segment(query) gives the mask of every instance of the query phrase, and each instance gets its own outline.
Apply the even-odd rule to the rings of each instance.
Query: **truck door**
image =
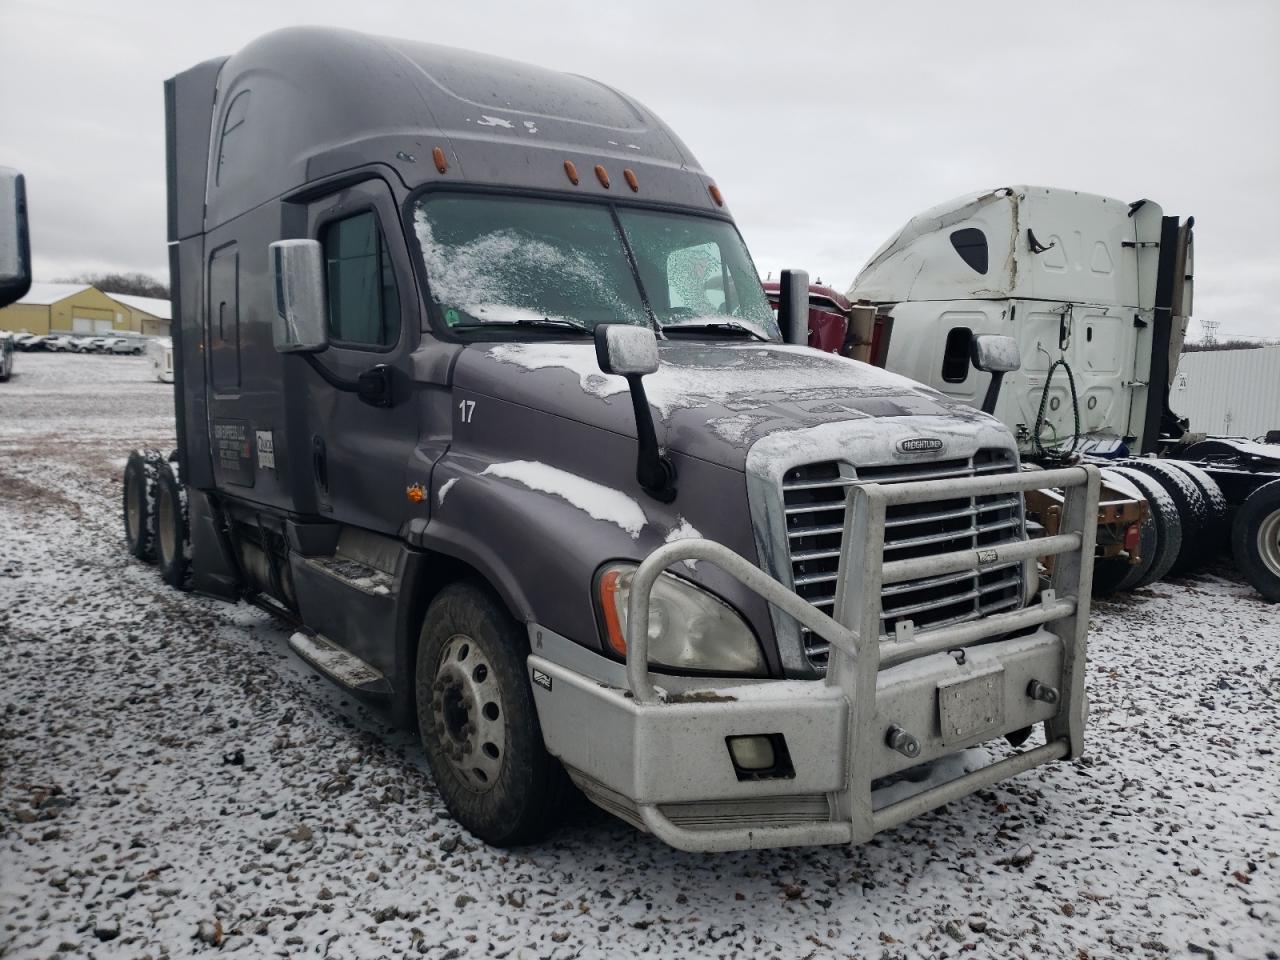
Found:
[[[314,357],[320,369],[306,372],[307,394],[292,412],[306,424],[307,473],[319,512],[340,522],[391,535],[397,534],[406,514],[406,470],[417,439],[418,415],[413,396],[410,355],[419,338],[418,295],[394,197],[384,180],[370,179],[308,204],[308,236],[321,242],[326,268],[329,349]],[[379,366],[385,366],[391,387],[388,405],[376,406],[330,381],[350,383]]]

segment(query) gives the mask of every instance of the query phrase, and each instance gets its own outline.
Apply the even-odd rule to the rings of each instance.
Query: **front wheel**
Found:
[[[446,587],[431,603],[423,622],[416,663],[416,710],[420,734],[430,769],[450,814],[469,831],[494,846],[510,846],[537,841],[552,828],[567,788],[567,777],[559,762],[546,751],[526,670],[528,644],[525,632],[490,591],[477,583],[463,581]]]
[[[1257,590],[1270,602],[1280,602],[1280,479],[1257,488],[1245,500],[1234,519],[1232,533],[1232,551],[1237,565]]]

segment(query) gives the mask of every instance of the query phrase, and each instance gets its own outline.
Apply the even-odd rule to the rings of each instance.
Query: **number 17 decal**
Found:
[[[464,423],[470,423],[472,420],[476,403],[475,401],[467,400],[463,400],[459,402],[460,419]]]

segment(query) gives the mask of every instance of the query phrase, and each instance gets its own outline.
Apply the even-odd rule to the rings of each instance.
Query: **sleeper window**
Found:
[[[321,236],[326,268],[329,334],[334,343],[385,348],[394,345],[399,336],[400,308],[392,264],[375,216],[370,210],[326,225]]]
[[[979,274],[985,275],[988,270],[989,260],[987,240],[982,230],[975,228],[965,228],[953,232],[950,236],[950,240],[953,247],[966,264]]]

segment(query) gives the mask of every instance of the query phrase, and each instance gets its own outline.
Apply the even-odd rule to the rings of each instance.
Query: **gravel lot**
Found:
[[[504,853],[480,845],[448,819],[414,742],[304,667],[287,648],[287,628],[261,613],[171,591],[123,549],[118,475],[132,446],[173,446],[171,387],[151,381],[149,362],[133,358],[19,354],[14,378],[0,392],[0,956],[174,957],[239,951],[241,956],[427,957],[916,957],[921,956],[1276,957],[1280,939],[1280,607],[1267,606],[1228,568],[1095,605],[1090,667],[1091,753],[1083,761],[1043,768],[905,825],[865,846],[703,856],[680,854],[588,808],[543,846]]]

